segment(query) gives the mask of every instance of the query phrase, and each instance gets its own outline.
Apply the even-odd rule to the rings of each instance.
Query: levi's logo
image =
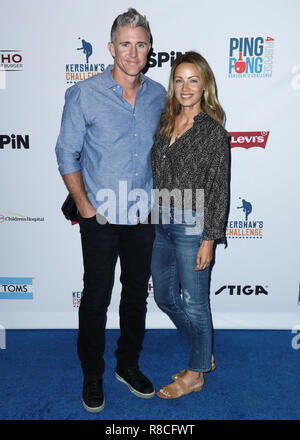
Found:
[[[258,132],[230,132],[230,144],[231,148],[238,147],[239,147],[247,149],[254,147],[259,147],[265,149],[266,147],[267,140],[269,135],[269,131],[262,131]]]

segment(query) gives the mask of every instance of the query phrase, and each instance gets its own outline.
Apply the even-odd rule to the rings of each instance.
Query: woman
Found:
[[[174,61],[171,71],[165,112],[162,116],[160,125],[151,154],[155,194],[159,220],[156,225],[156,238],[154,243],[152,261],[152,274],[155,302],[168,315],[188,344],[189,352],[189,361],[186,369],[172,376],[173,382],[163,387],[157,394],[161,398],[172,399],[202,389],[204,382],[203,373],[215,368],[212,352],[212,323],[209,298],[209,278],[214,242],[225,239],[225,222],[228,200],[229,143],[227,133],[223,127],[224,113],[217,99],[213,74],[206,60],[197,52],[189,52],[180,56]],[[170,192],[173,197],[167,197]]]

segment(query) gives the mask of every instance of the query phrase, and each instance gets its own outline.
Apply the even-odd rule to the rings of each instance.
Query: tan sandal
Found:
[[[185,369],[182,370],[178,373],[172,375],[172,380],[174,381],[183,376],[187,370]],[[211,369],[207,372],[211,372],[215,370],[216,369],[216,365],[214,361],[212,361],[211,365]]]
[[[192,392],[196,392],[202,390],[203,386],[203,385],[200,386],[196,388],[192,388],[187,385],[181,378],[178,378],[172,383],[163,387],[162,390],[163,392],[159,391],[157,394],[158,397],[165,399],[175,399],[191,393]],[[174,389],[174,383],[175,383],[180,386]],[[169,394],[165,394],[166,391]]]

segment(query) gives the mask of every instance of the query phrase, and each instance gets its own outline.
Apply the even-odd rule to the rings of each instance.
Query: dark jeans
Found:
[[[138,366],[139,353],[141,349],[145,330],[145,322],[152,249],[154,238],[154,225],[145,224],[131,225],[115,225],[107,223],[101,226],[97,221],[95,216],[91,219],[80,219],[80,228],[82,244],[84,269],[84,287],[79,312],[78,353],[84,374],[103,374],[105,365],[103,357],[105,345],[105,330],[107,318],[107,309],[110,303],[114,279],[115,266],[119,255],[120,259],[121,273],[120,279],[122,286],[121,297],[119,309],[120,319],[120,335],[116,352],[117,366],[121,368],[126,368]]]

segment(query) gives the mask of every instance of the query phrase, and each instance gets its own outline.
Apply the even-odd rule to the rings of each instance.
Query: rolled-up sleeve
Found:
[[[82,108],[81,95],[81,91],[78,85],[75,85],[66,90],[65,101],[62,118],[60,131],[55,150],[60,174],[63,175],[79,171],[81,170],[80,160],[79,160],[81,151],[83,147],[84,140],[86,133],[86,129],[87,125],[85,116]]]
[[[219,240],[224,241],[226,236],[225,227],[226,216],[228,211],[229,189],[229,144],[227,136],[224,134],[218,139],[219,147],[219,153],[215,158],[213,165],[214,172],[215,172],[213,181],[209,193],[205,196],[204,221],[204,240]]]

